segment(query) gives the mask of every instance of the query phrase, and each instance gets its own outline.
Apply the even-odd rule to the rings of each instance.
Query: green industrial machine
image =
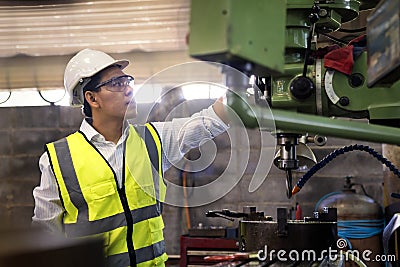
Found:
[[[399,77],[400,55],[399,0],[393,0],[339,0],[286,0],[191,0],[189,52],[192,57],[203,60],[222,63],[242,72],[248,79],[234,77],[229,68],[223,69],[227,78],[226,86],[232,91],[228,96],[228,103],[237,113],[248,127],[268,128],[268,122],[273,121],[276,128],[277,145],[280,147],[275,165],[286,171],[289,196],[291,187],[291,171],[299,167],[296,149],[301,137],[307,133],[393,144],[400,144],[400,86]],[[362,39],[367,46],[347,46],[347,62],[337,56],[337,62],[331,57],[328,67],[325,55],[319,54],[323,49],[318,44],[320,37],[341,29],[343,23],[351,21],[360,16],[360,11],[374,8],[367,20],[367,39]],[[258,89],[250,102],[247,92],[250,76],[253,76]],[[350,72],[346,73],[332,66],[345,64],[348,69],[350,63]],[[356,119],[368,119],[368,124],[364,121],[335,119],[332,117],[340,117]],[[265,112],[269,106],[272,112]]]
[[[310,53],[316,50],[317,38],[320,33],[328,33],[338,30],[342,24],[356,18],[362,9],[374,7],[379,1],[357,1],[353,0],[331,1],[320,1],[288,0],[287,2],[279,0],[261,0],[253,1],[229,0],[192,0],[189,47],[190,56],[200,59],[219,62],[232,66],[245,73],[267,79],[267,83],[259,88],[267,87],[267,98],[272,108],[290,109],[301,113],[354,118],[366,118],[379,124],[397,125],[400,117],[400,95],[398,91],[400,83],[396,82],[389,85],[370,87],[367,74],[368,60],[367,53],[364,52],[354,60],[352,73],[347,75],[335,70],[324,69],[323,59],[311,58]],[[389,48],[400,52],[400,48],[394,46]],[[391,143],[399,143],[400,139],[395,139]],[[396,33],[397,28],[388,30]]]

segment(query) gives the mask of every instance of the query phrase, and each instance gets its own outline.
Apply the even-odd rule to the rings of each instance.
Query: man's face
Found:
[[[128,85],[119,89],[123,91],[115,91],[116,88],[113,88],[113,84],[112,82],[100,87],[100,90],[96,94],[96,99],[99,105],[99,110],[103,116],[108,117],[111,119],[117,119],[132,118],[136,117],[136,104],[133,97],[133,88]],[[126,75],[119,67],[112,67],[105,70],[102,74],[100,83],[119,77]],[[123,78],[122,81],[124,81],[128,78]]]

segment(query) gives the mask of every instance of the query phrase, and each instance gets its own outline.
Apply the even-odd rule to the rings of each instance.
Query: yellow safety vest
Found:
[[[166,187],[163,180],[162,163],[162,151],[161,142],[157,132],[150,123],[143,126],[130,126],[129,133],[125,146],[122,189],[118,187],[115,173],[109,164],[93,145],[86,138],[82,132],[76,132],[60,140],[47,145],[47,150],[60,192],[60,197],[65,211],[63,219],[63,227],[67,237],[101,236],[105,241],[105,250],[107,265],[115,267],[124,266],[163,266],[167,258],[163,234],[164,225],[161,215],[162,203],[165,199]]]

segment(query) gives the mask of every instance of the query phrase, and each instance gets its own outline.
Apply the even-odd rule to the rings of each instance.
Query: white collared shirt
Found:
[[[210,107],[194,114],[189,118],[178,118],[168,122],[156,122],[152,123],[159,134],[161,139],[164,153],[162,162],[164,171],[170,168],[174,163],[179,161],[189,150],[200,145],[206,139],[211,139],[227,130],[228,126],[221,121],[214,111],[212,107]],[[41,180],[40,185],[33,190],[33,194],[35,201],[34,215],[32,219],[34,224],[39,224],[47,228],[52,231],[62,231],[62,219],[64,211],[62,207],[56,180],[50,165],[47,153],[43,153],[39,161],[39,167],[41,171]],[[116,173],[119,188],[121,186],[122,176],[123,148],[128,132],[126,128],[119,140],[116,144],[107,140],[99,133],[84,119],[79,129],[93,144],[109,163]]]

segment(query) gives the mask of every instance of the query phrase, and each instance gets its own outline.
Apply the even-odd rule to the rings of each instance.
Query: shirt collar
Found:
[[[97,140],[101,139],[104,141],[105,141],[104,137],[93,128],[91,124],[91,119],[89,118],[85,118],[82,122],[80,127],[80,131],[84,134],[89,141]]]
[[[107,142],[104,137],[104,136],[99,133],[91,124],[92,121],[91,118],[85,118],[82,122],[80,127],[80,131],[84,134],[89,141]],[[129,133],[128,128],[129,130],[129,123],[124,123],[125,130],[124,128],[123,134],[118,143],[122,142],[122,141],[126,140],[127,137]]]

